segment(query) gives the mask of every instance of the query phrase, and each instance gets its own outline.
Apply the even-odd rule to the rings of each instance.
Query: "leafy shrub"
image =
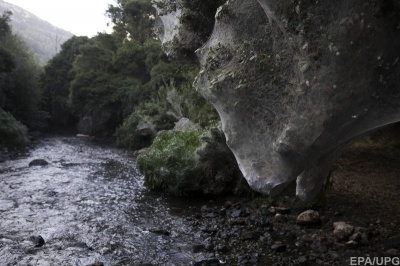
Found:
[[[132,113],[129,117],[124,120],[122,125],[116,130],[117,142],[117,146],[122,148],[123,147],[131,149],[133,149],[134,144],[135,131],[140,121],[140,117],[137,113]]]
[[[29,144],[28,133],[27,128],[14,118],[11,114],[4,111],[0,108],[0,148],[19,146],[23,146]]]
[[[201,130],[187,130],[185,131],[163,131],[158,134],[152,145],[148,154],[140,155],[137,159],[138,166],[145,175],[145,186],[153,190],[163,190],[174,195],[182,195],[184,191],[197,190],[196,185],[200,183],[199,181],[205,174],[204,170],[197,163],[195,150],[201,146],[200,138],[205,132]]]

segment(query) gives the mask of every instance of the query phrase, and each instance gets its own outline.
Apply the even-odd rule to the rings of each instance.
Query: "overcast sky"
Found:
[[[107,24],[109,20],[105,15],[105,11],[109,4],[115,4],[115,0],[6,0],[4,1],[19,6],[44,20],[49,22],[55,26],[68,31],[78,36],[82,36],[85,35],[91,37],[97,34],[97,32],[110,31],[110,29],[107,30]]]

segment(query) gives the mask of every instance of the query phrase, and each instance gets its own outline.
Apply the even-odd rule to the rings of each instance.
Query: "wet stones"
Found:
[[[297,224],[304,226],[316,226],[321,224],[321,219],[318,212],[317,212],[313,210],[308,210],[304,212],[303,212],[298,215],[297,220],[296,219]]]

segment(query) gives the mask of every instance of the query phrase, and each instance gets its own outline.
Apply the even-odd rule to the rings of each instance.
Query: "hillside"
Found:
[[[4,1],[0,0],[0,15],[5,11],[10,10],[13,14],[11,17],[11,23],[13,30],[13,32],[21,36],[34,53],[40,64],[44,64],[58,52],[60,51],[60,45],[74,35],[69,32],[56,27],[31,13],[19,7]]]

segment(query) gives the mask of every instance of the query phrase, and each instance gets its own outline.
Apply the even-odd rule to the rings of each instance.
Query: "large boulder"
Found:
[[[400,16],[400,3],[394,0],[382,1],[343,0],[335,1],[228,0],[216,10],[214,29],[204,45],[195,47],[201,68],[195,84],[198,91],[215,106],[221,118],[228,145],[233,152],[243,174],[252,188],[266,194],[277,195],[292,182],[297,181],[296,195],[305,200],[310,199],[318,193],[324,182],[331,166],[348,143],[361,134],[400,120],[400,91],[399,86],[400,66]],[[193,22],[185,9],[190,0],[176,1],[162,1],[178,3],[167,8],[159,7],[164,27],[161,39],[165,41],[170,53],[173,46],[178,52],[181,41],[184,47],[192,47],[201,42],[190,43],[182,37],[191,29],[188,25]],[[199,30],[191,33],[203,35],[205,31]],[[167,16],[171,21],[165,23]]]
[[[154,139],[156,137],[157,133],[156,125],[148,119],[147,118],[143,118],[138,124],[135,131],[133,133],[129,147],[134,150],[138,150],[144,148],[149,147]]]

